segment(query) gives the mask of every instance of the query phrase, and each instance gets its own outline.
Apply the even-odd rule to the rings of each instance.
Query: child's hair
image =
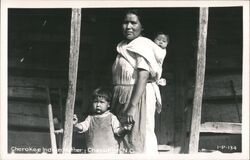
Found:
[[[94,100],[96,98],[100,97],[105,98],[106,101],[110,103],[112,98],[112,94],[110,90],[108,88],[104,87],[99,87],[95,89],[92,94],[92,100]]]
[[[155,36],[154,34],[154,39],[159,35],[165,35],[169,44],[170,40],[170,39],[169,35],[161,31],[158,32],[156,32]]]

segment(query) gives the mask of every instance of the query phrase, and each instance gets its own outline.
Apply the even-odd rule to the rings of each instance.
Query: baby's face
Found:
[[[163,49],[165,49],[167,46],[168,45],[168,41],[166,35],[162,34],[160,34],[155,38],[154,42]]]
[[[93,110],[95,114],[101,114],[107,111],[110,106],[110,103],[103,97],[98,97],[94,99],[93,104]]]

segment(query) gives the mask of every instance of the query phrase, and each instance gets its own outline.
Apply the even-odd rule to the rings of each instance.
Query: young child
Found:
[[[155,54],[156,60],[160,67],[162,68],[163,62],[166,56],[166,48],[168,44],[170,39],[169,40],[169,35],[166,34],[162,32],[157,32],[153,40],[155,43],[155,44],[159,46],[156,53]],[[161,111],[162,105],[160,91],[158,85],[165,86],[166,84],[166,79],[160,77],[162,76],[160,74],[158,81],[157,79],[156,83],[153,83],[153,85],[155,92],[157,101],[155,102],[157,103],[156,108],[157,112],[160,113]]]
[[[76,115],[75,114],[73,118],[74,130],[79,132],[80,133],[86,132],[86,139],[87,153],[118,153],[118,142],[117,137],[124,135],[127,131],[131,129],[129,125],[125,126],[121,126],[120,123],[115,115],[114,115],[109,111],[111,98],[112,96],[108,89],[102,88],[98,88],[94,90],[92,97],[92,112],[93,114],[88,116],[83,122],[77,123],[78,119]]]
[[[158,58],[156,59],[159,65],[162,66],[163,64],[163,62],[166,56],[166,49],[168,44],[170,40],[168,35],[163,32],[157,32],[153,40],[155,43],[156,44],[160,47],[159,52],[156,56]],[[165,86],[166,84],[166,80],[162,78],[160,78],[157,82],[158,86],[159,85]]]
[[[162,67],[166,54],[166,48],[169,42],[169,36],[166,34],[162,32],[157,32],[155,36],[153,41],[160,47],[160,52],[162,52],[156,55],[157,59],[157,61]]]

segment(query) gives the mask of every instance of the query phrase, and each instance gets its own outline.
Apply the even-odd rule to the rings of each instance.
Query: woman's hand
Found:
[[[130,124],[134,124],[135,120],[135,116],[134,118],[136,110],[135,106],[130,106],[130,108],[128,109],[126,114],[127,118],[127,123]]]

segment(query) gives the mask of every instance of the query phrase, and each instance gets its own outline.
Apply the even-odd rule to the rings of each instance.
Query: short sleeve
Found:
[[[149,66],[146,60],[144,60],[146,59],[141,56],[138,56],[137,59],[137,68],[143,69],[149,71]]]

